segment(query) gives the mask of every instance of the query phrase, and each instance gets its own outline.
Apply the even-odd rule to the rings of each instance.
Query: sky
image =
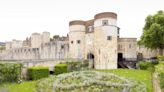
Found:
[[[88,20],[93,19],[95,14],[103,12],[113,12],[117,13],[118,17],[117,24],[119,28],[120,26],[120,37],[134,37],[139,39],[142,33],[142,30],[145,23],[145,19],[148,15],[152,15],[156,13],[157,11],[162,10],[164,11],[164,0],[0,0],[0,42],[11,41],[12,39],[23,40],[27,37],[30,37],[31,34],[35,32],[42,33],[43,31],[47,31],[51,33],[51,37],[54,35],[66,36],[69,31],[69,21],[76,20]]]

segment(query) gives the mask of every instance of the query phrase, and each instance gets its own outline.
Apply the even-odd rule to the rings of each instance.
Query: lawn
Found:
[[[133,79],[139,81],[141,81],[147,85],[147,88],[148,92],[153,92],[152,77],[150,72],[149,71],[141,70],[134,70],[122,69],[118,69],[116,70],[97,70],[99,71],[108,72],[116,74],[123,77]]]
[[[17,83],[5,83],[7,84],[0,85],[0,92],[35,92],[35,89],[36,81],[26,81],[19,84]],[[8,89],[5,91],[3,90]]]
[[[147,85],[148,92],[153,92],[152,80],[151,73],[147,71],[141,70],[134,70],[122,69],[119,69],[115,70],[99,70],[97,71],[108,72],[113,73],[123,77],[133,79],[139,81],[141,81]],[[28,82],[26,81],[20,84],[17,83],[3,84],[3,87],[4,87],[10,90],[11,91],[6,91],[9,92],[35,92],[35,89],[36,81],[30,81]],[[2,88],[2,85],[0,85],[1,86]],[[1,89],[0,91],[1,92]]]

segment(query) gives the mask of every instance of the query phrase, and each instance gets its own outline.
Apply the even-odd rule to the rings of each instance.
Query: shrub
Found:
[[[35,66],[37,67],[32,67],[28,68],[28,76],[30,80],[36,80],[42,78],[50,76],[49,75],[49,68],[47,67],[39,66]]]
[[[85,61],[74,61],[65,63],[68,65],[68,70],[69,72],[83,70],[87,70],[89,67],[89,61],[87,60],[83,60]]]
[[[56,75],[64,73],[67,73],[67,64],[57,64],[56,66],[55,64],[54,71],[55,76]]]
[[[139,68],[142,70],[147,70],[151,72],[154,72],[155,70],[154,65],[156,65],[156,63],[149,62],[141,61],[138,63]]]
[[[68,65],[68,72],[76,71],[81,70],[80,67],[81,69],[81,65],[82,63],[78,61],[79,62],[69,62],[65,63]]]
[[[21,72],[22,64],[14,63],[0,63],[0,82],[15,82],[19,80],[20,78],[21,80]]]
[[[159,76],[160,84],[161,88],[164,88],[164,72],[160,73]]]
[[[157,56],[158,60],[159,61],[164,61],[164,56],[159,55]]]
[[[89,61],[88,60],[84,60],[83,62],[82,60],[82,67],[84,68],[88,68],[89,66]]]

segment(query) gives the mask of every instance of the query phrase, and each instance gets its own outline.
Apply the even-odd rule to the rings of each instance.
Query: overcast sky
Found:
[[[39,32],[48,31],[52,34],[50,35],[52,36],[56,34],[65,36],[69,31],[69,27],[68,25],[69,21],[74,20],[86,20],[93,19],[94,15],[101,12],[114,12],[118,14],[118,27],[122,28],[121,29],[120,32],[120,36],[123,37],[134,37],[139,38],[142,33],[142,29],[144,25],[144,20],[147,15],[156,13],[159,10],[164,10],[164,0],[0,0],[0,41],[2,42],[9,41],[13,39],[23,40],[27,37],[28,37],[34,32]]]

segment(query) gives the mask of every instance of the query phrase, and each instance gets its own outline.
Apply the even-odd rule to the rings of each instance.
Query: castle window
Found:
[[[71,44],[73,44],[73,41],[71,41]]]
[[[37,52],[39,49],[40,48],[36,48]]]
[[[112,37],[111,36],[107,36],[107,40],[112,40]]]
[[[65,48],[64,47],[64,45],[61,45],[61,49]]]
[[[131,44],[129,44],[129,48],[131,48]]]
[[[89,26],[88,28],[88,32],[93,32],[93,26]]]
[[[77,43],[80,44],[80,40],[77,40]]]
[[[102,20],[102,25],[104,26],[108,25],[108,20]]]

